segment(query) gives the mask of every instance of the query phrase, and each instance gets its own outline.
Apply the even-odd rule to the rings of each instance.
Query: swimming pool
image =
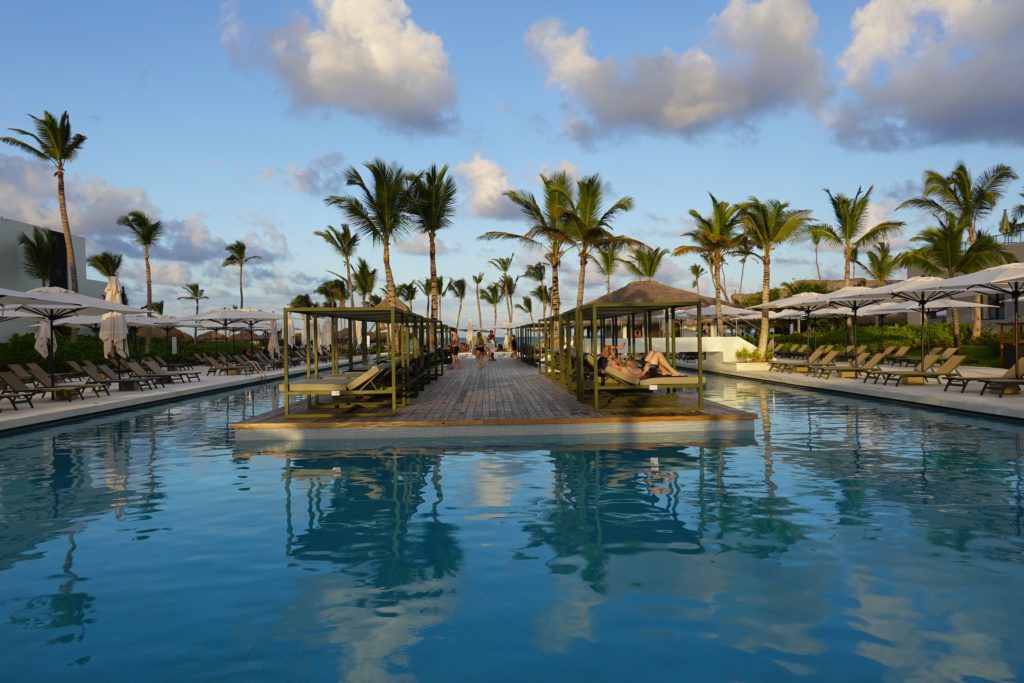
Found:
[[[277,400],[272,388],[246,389],[0,440],[0,676],[5,680],[247,680],[375,681],[708,679],[713,680],[893,680],[1020,679],[1024,673],[1024,638],[1019,627],[1024,560],[1024,438],[1016,425],[818,394],[766,384],[712,378],[708,398],[761,414],[753,439],[606,449],[488,444],[352,453],[305,451],[249,453],[234,449],[228,424],[266,409]]]

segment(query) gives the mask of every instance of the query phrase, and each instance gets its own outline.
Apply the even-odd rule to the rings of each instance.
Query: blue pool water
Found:
[[[630,448],[465,445],[414,450],[247,452],[235,448],[227,424],[266,409],[278,400],[271,389],[245,390],[0,440],[0,681],[237,681],[264,680],[352,681],[905,680],[1012,680],[1024,677],[1024,633],[1020,627],[1024,573],[1024,437],[1014,425],[729,380],[712,380],[710,398],[761,414],[752,437]]]

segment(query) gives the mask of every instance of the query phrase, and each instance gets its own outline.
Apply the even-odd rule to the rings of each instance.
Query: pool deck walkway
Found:
[[[823,379],[795,373],[769,372],[739,372],[716,369],[714,374],[816,390],[821,390],[875,400],[880,399],[925,407],[938,408],[991,417],[1024,420],[1024,394],[1008,395],[1002,398],[996,393],[979,394],[982,386],[980,382],[972,382],[963,394],[958,387],[950,387],[948,391],[944,391],[945,383],[930,382],[922,385],[905,385],[864,383],[861,379]],[[1002,375],[1005,369],[969,366],[961,368],[962,376],[976,378],[990,378]]]
[[[293,400],[291,417],[285,418],[282,408],[234,425],[238,441],[309,441],[395,438],[405,439],[524,436],[566,436],[602,442],[650,436],[662,436],[752,429],[755,415],[708,401],[702,409],[696,407],[696,392],[685,391],[672,395],[651,397],[651,404],[638,414],[615,409],[598,412],[589,404],[579,402],[557,383],[541,375],[535,367],[499,354],[497,361],[486,361],[481,369],[472,358],[464,355],[458,368],[448,370],[393,416],[365,414],[317,417],[301,415],[304,399]]]
[[[71,401],[37,397],[33,400],[34,408],[21,403],[15,411],[7,401],[0,402],[0,436],[18,430],[47,426],[70,420],[75,420],[103,414],[120,412],[167,401],[188,398],[198,395],[272,381],[279,382],[282,376],[281,370],[245,375],[206,375],[207,367],[201,366],[195,369],[201,374],[201,381],[176,383],[146,391],[120,391],[114,386],[110,386],[110,396],[104,395],[97,396],[87,390],[85,400],[76,399]]]

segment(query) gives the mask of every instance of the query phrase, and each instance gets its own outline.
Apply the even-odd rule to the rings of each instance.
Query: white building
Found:
[[[31,235],[35,226],[16,220],[0,216],[0,287],[22,291],[42,286],[42,283],[26,274],[23,265],[22,246],[17,242],[22,234]],[[78,275],[80,293],[99,298],[103,297],[105,281],[87,279],[86,242],[84,237],[72,236]],[[67,286],[67,262],[62,229],[44,228],[54,232],[57,238],[55,252],[54,286]],[[0,322],[0,342],[8,339],[12,334],[30,332],[28,323],[17,321]]]

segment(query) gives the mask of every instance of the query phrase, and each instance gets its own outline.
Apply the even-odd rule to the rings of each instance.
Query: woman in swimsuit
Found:
[[[450,363],[449,368],[454,368],[460,366],[459,356],[460,346],[458,331],[453,328],[450,331]]]
[[[644,379],[662,376],[685,376],[669,363],[664,355],[658,351],[647,351],[640,367],[628,360],[620,357],[615,347],[606,346],[602,352],[601,357],[606,359],[606,363],[613,364],[621,371],[640,379]]]
[[[474,352],[477,362],[478,368],[483,368],[483,362],[484,358],[487,354],[486,342],[481,332],[478,332],[474,341]]]

